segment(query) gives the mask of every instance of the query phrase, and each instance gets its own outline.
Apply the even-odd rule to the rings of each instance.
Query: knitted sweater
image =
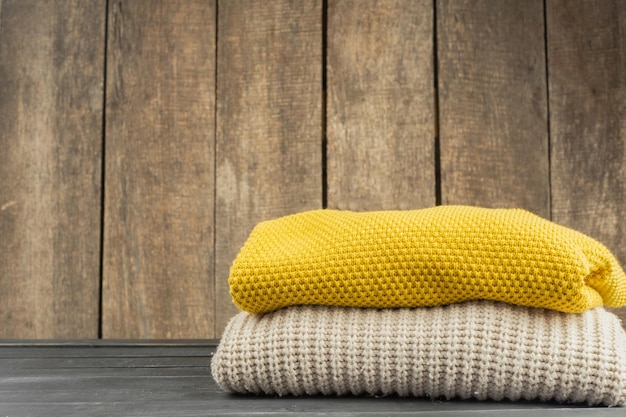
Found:
[[[590,404],[618,405],[626,402],[626,336],[617,317],[599,307],[580,314],[570,314],[487,301],[475,301],[441,307],[408,309],[367,309],[315,306],[290,307],[263,315],[240,313],[230,321],[211,364],[214,379],[226,391],[261,394],[373,394],[454,398],[552,400],[563,402],[586,402]]]
[[[261,223],[254,229],[233,264],[229,280],[233,301],[240,309],[253,313],[269,312],[286,306],[306,304],[380,308],[433,306],[472,300],[496,300],[523,306],[540,307],[566,312],[580,312],[602,305],[616,307],[626,304],[626,276],[616,259],[605,246],[584,234],[556,224],[521,209],[489,209],[459,206],[441,206],[422,210],[358,213],[330,210],[315,210]]]

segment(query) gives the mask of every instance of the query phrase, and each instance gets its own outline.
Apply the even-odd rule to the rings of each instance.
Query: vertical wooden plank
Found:
[[[547,13],[551,148],[552,220],[582,231],[602,241],[618,256],[622,264],[626,265],[626,227],[624,221],[626,200],[626,3],[612,0],[576,1],[547,0]],[[626,321],[626,309],[621,309],[621,318]]]
[[[108,63],[106,109],[105,227],[103,305],[103,337],[108,338],[182,338],[213,337],[214,325],[211,305],[214,299],[212,275],[213,269],[215,37],[215,1],[189,0],[181,4],[169,1],[116,0],[109,3]]]
[[[0,1],[0,237],[0,338],[89,338],[98,336],[99,258],[100,252],[100,218],[104,32],[105,11],[101,1],[66,0],[51,2],[32,0]]]
[[[328,4],[328,117],[328,207],[355,210],[406,209],[435,205],[435,130],[433,72],[433,5],[431,0],[394,0],[342,1],[330,0]]]
[[[539,0],[520,1],[514,0],[438,0],[437,5],[437,19],[439,78],[439,104],[442,195],[442,203],[525,208],[545,217],[549,217],[549,171],[543,1]]]
[[[433,65],[433,0],[393,0],[344,1],[332,0],[328,2],[328,105],[328,157],[328,207],[357,210],[408,209],[435,205],[435,160],[434,153],[435,135]]]
[[[231,301],[227,281],[230,265],[253,227],[259,221],[309,209],[320,208],[322,195],[321,173],[322,121],[321,109],[322,87],[322,0],[256,2],[251,0],[228,0],[219,4],[217,112],[216,236],[216,326],[218,337],[229,318],[237,311]]]

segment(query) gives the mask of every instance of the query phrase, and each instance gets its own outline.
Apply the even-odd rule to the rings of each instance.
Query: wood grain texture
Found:
[[[551,148],[552,215],[554,221],[572,227],[596,238],[609,247],[621,261],[626,266],[626,231],[624,219],[626,202],[626,3],[612,0],[588,1],[562,1],[548,0],[547,5]],[[626,321],[626,309],[620,309],[621,318]]]
[[[105,11],[101,1],[66,0],[43,2],[35,0],[0,1],[0,237],[0,337],[41,338],[98,337],[101,165],[103,93],[104,31]]]
[[[321,102],[322,96],[322,0],[260,2],[249,0],[220,2],[219,11],[217,108],[216,225],[216,335],[220,336],[228,319],[237,312],[231,301],[227,281],[230,265],[252,229],[260,221],[322,206],[322,174],[321,170],[322,126]]]
[[[182,338],[213,337],[213,311],[210,306],[213,301],[214,151],[215,33],[215,2],[202,0],[184,2],[184,7],[169,1],[117,1],[109,1],[108,66],[106,108],[106,156],[105,225],[103,293],[103,337],[108,338]]]
[[[328,207],[356,210],[407,209],[435,206],[435,163],[434,150],[435,138],[433,48],[433,4],[431,0],[387,0],[349,1],[330,0],[328,4],[328,47],[327,60],[328,94],[327,115]]]
[[[439,0],[437,4],[437,16],[439,103],[442,204],[466,204],[493,207],[523,207],[544,217],[549,217],[549,171],[543,4],[541,0],[520,1],[514,0]]]

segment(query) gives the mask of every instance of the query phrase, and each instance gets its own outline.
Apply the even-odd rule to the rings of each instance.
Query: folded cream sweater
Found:
[[[589,404],[620,405],[626,401],[626,336],[617,317],[599,307],[577,315],[542,309],[522,307],[491,301],[474,301],[430,308],[371,309],[319,306],[293,306],[258,316],[243,312],[234,317],[228,325],[211,365],[214,378],[223,390],[244,393],[289,395],[318,394],[372,394],[448,398],[555,400],[561,402],[585,402]]]

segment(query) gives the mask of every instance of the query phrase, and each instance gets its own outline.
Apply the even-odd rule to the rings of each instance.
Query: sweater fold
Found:
[[[436,398],[532,400],[567,402],[585,402],[591,405],[623,405],[626,399],[626,336],[617,317],[601,308],[596,308],[581,314],[572,314],[487,301],[476,301],[432,308],[368,309],[319,306],[296,306],[261,315],[242,312],[233,318],[228,325],[211,365],[214,378],[225,391],[243,393],[289,395],[334,395],[355,394],[412,396]]]
[[[531,307],[546,308],[565,312],[578,313],[600,306],[618,307],[626,304],[626,275],[613,254],[601,243],[581,233],[554,223],[521,209],[491,209],[462,206],[440,206],[421,210],[358,213],[333,210],[315,210],[260,223],[254,229],[231,267],[229,282],[233,302],[241,309],[251,313],[263,313],[294,305],[323,305],[378,308],[425,307],[475,300],[490,300]]]

